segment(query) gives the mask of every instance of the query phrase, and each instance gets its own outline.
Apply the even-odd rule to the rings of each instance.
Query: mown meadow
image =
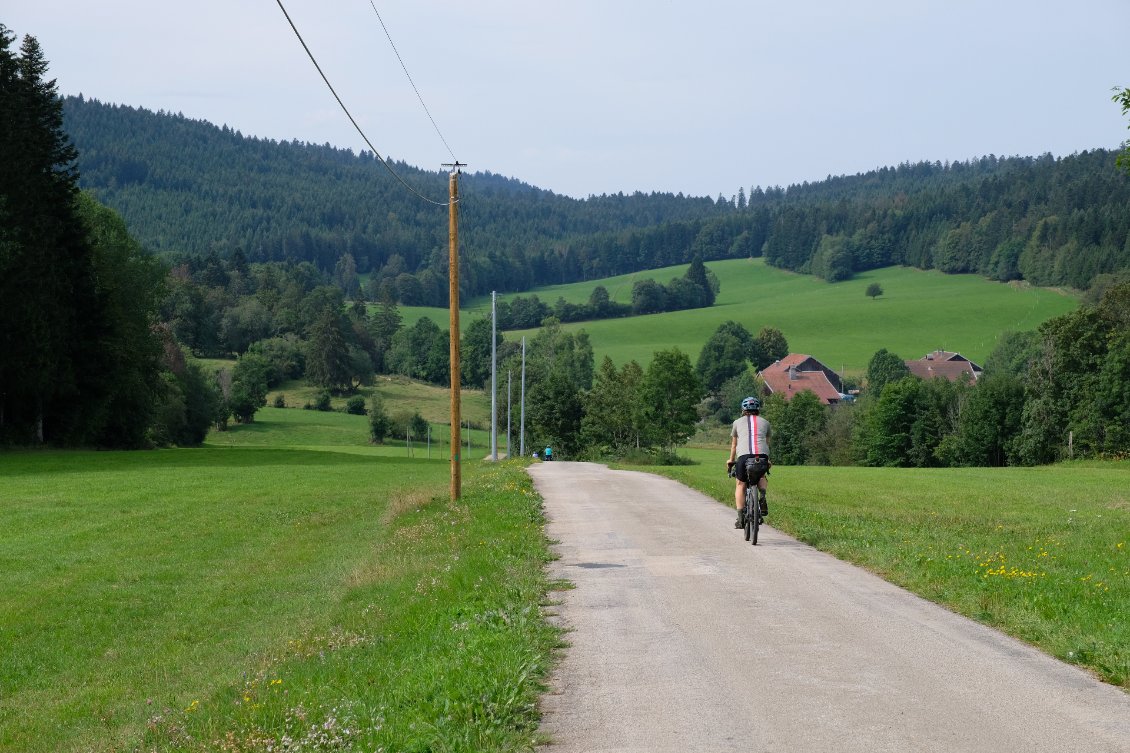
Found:
[[[981,364],[998,343],[1002,330],[1023,331],[1035,329],[1042,322],[1077,308],[1077,297],[1061,291],[998,283],[975,275],[951,275],[905,267],[891,267],[861,273],[846,281],[835,283],[770,267],[759,258],[707,262],[707,267],[717,275],[722,286],[716,303],[709,308],[563,325],[567,330],[584,329],[591,338],[598,365],[606,354],[619,366],[633,359],[646,367],[655,351],[677,347],[695,360],[703,344],[723,321],[735,320],[754,334],[764,325],[782,330],[793,352],[812,354],[834,369],[861,375],[873,353],[883,347],[909,360],[937,349],[956,350]],[[685,273],[685,265],[593,281],[534,289],[523,296],[535,295],[552,307],[560,296],[572,303],[586,303],[597,285],[605,286],[614,302],[630,303],[633,282],[648,277],[664,283]],[[446,309],[404,308],[406,324],[428,315],[444,330],[448,322]],[[489,314],[489,299],[468,302],[463,319]],[[876,282],[885,291],[877,299],[866,296],[866,288]],[[533,330],[503,333],[509,341],[532,335]]]
[[[1024,640],[1065,661],[1084,667],[1110,683],[1130,690],[1130,572],[1130,462],[1098,461],[1029,468],[909,469],[837,467],[779,467],[770,475],[770,525],[841,559],[855,563],[934,602]],[[650,469],[681,481],[732,507],[734,483],[724,475],[728,446],[713,449],[697,448],[681,451],[699,464]],[[753,556],[772,556],[768,549]],[[735,531],[735,546],[743,543]]]
[[[549,587],[543,568],[549,557],[538,500],[520,464],[464,463],[464,497],[454,506],[447,501],[449,466],[445,459],[408,458],[403,447],[367,448],[364,416],[264,408],[262,421],[213,436],[204,448],[132,452],[41,451],[0,453],[0,567],[0,750],[9,751],[486,751],[529,750],[537,739],[536,697],[560,637],[541,615]]]

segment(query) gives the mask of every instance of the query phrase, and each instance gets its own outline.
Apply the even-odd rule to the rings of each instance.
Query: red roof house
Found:
[[[958,353],[938,350],[928,354],[921,359],[904,361],[912,375],[925,379],[930,379],[940,377],[953,381],[967,380],[971,383],[976,383],[982,372],[983,368]]]
[[[811,356],[804,354],[791,354],[765,368],[760,373],[769,394],[780,394],[787,400],[797,393],[807,390],[813,392],[824,404],[831,405],[839,403],[842,399],[842,382],[835,372]]]

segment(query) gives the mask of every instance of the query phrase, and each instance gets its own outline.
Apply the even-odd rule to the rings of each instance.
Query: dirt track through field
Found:
[[[549,537],[559,541],[553,575],[574,582],[557,611],[571,643],[543,701],[544,729],[554,740],[547,753],[670,753],[744,751],[926,752],[1043,751],[1055,752],[1130,751],[1130,696],[1000,633],[958,616],[766,527],[756,548],[743,541],[728,508],[674,481],[638,472],[611,471],[597,464],[552,462],[533,465],[530,472],[547,508]]]

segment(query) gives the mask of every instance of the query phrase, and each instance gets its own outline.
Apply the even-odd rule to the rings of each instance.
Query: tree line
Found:
[[[578,201],[485,172],[464,176],[461,287],[463,295],[524,291],[536,286],[581,281],[703,260],[762,256],[772,265],[837,281],[865,270],[896,264],[1083,289],[1122,278],[1130,267],[1130,178],[1115,167],[1112,151],[1099,149],[1061,157],[985,157],[959,163],[919,162],[781,188],[756,186],[727,200],[663,194],[597,196]],[[247,138],[235,130],[177,116],[69,97],[65,102],[66,126],[80,150],[81,184],[122,214],[141,243],[174,261],[215,252],[225,259],[238,251],[250,261],[306,261],[333,275],[347,254],[356,273],[369,276],[360,292],[373,302],[390,295],[403,305],[447,305],[446,222],[439,209],[425,206],[403,192],[370,156],[324,146]],[[425,190],[444,197],[446,176],[397,163],[397,170]]]
[[[0,23],[0,169],[0,359],[0,443],[94,444],[112,447],[135,446],[143,442],[164,396],[190,375],[178,376],[161,368],[165,339],[153,327],[163,270],[128,234],[122,219],[79,192],[75,150],[62,130],[62,111],[54,81],[46,79],[47,62],[36,39],[27,35],[17,49],[14,34]]]
[[[634,281],[629,305],[612,301],[606,287],[597,284],[586,304],[569,303],[561,296],[552,308],[535,294],[528,296],[515,296],[511,300],[499,302],[495,308],[499,326],[504,329],[525,329],[538,327],[545,318],[552,316],[562,323],[579,322],[708,307],[713,304],[720,289],[720,282],[716,275],[704,265],[701,257],[695,257],[682,277],[674,278],[665,285],[651,278]]]

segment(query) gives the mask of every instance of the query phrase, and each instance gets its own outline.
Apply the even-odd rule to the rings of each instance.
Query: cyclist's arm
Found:
[[[736,457],[737,443],[738,441],[736,436],[731,436],[731,444],[730,448],[729,459],[727,463],[727,470],[736,461]]]

